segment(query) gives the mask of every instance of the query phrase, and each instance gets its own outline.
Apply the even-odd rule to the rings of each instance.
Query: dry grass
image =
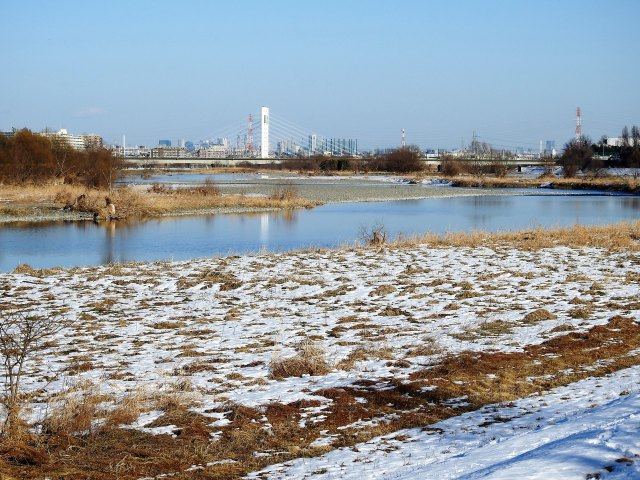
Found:
[[[403,238],[391,243],[391,247],[400,247],[405,248],[420,245],[426,245],[434,247],[465,247],[469,248],[488,247],[493,248],[500,247],[519,248],[525,250],[535,250],[560,246],[564,246],[572,248],[593,247],[614,251],[640,251],[640,221],[634,221],[602,226],[586,226],[578,225],[570,227],[548,229],[540,228],[508,232],[502,232],[492,233],[481,231],[446,233],[441,235],[435,234],[430,234],[409,238]]]
[[[390,360],[394,358],[394,351],[390,348],[371,348],[359,347],[354,350],[344,359],[339,362],[336,366],[337,368],[348,371],[354,369],[357,362],[369,360]]]
[[[101,218],[108,218],[106,200],[108,196],[116,208],[116,218],[150,217],[154,216],[234,208],[253,209],[278,209],[311,208],[319,204],[299,197],[294,189],[285,188],[268,198],[238,195],[221,195],[216,185],[206,184],[188,189],[172,189],[156,185],[145,191],[127,188],[118,188],[111,191],[94,189],[79,186],[53,185],[38,187],[27,186],[21,187],[0,185],[0,197],[7,202],[3,208],[12,215],[17,215],[31,207],[60,209],[66,207],[70,209],[94,214]]]
[[[617,177],[613,176],[605,177],[589,177],[575,178],[545,177],[544,180],[535,178],[522,178],[494,177],[465,177],[456,177],[452,184],[457,187],[504,188],[538,188],[542,182],[549,183],[549,188],[558,189],[591,190],[620,191],[618,192],[638,192],[640,189],[640,182],[637,178],[629,177]]]
[[[278,356],[273,357],[269,366],[271,378],[280,379],[294,376],[299,377],[306,375],[323,375],[331,371],[325,357],[325,352],[320,346],[308,340],[305,340],[296,346],[296,356],[283,358]]]
[[[536,323],[547,320],[552,320],[558,317],[554,314],[553,314],[547,310],[541,308],[529,313],[523,318],[522,323],[529,324]]]

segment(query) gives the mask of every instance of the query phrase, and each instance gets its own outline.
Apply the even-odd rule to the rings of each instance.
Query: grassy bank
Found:
[[[319,203],[300,198],[295,189],[290,187],[274,187],[269,196],[254,196],[221,194],[218,188],[211,183],[191,188],[173,189],[155,186],[146,189],[118,188],[110,191],[102,189],[90,189],[80,186],[52,185],[46,186],[0,186],[0,214],[19,216],[54,210],[65,210],[95,214],[99,218],[108,218],[110,214],[108,202],[114,204],[115,214],[111,213],[112,218],[135,218],[187,213],[199,213],[231,208],[246,209],[278,209],[311,208]]]
[[[640,179],[636,178],[618,177],[601,177],[567,178],[552,177],[532,178],[494,177],[482,176],[484,177],[454,177],[450,179],[454,187],[483,188],[538,188],[543,185],[547,188],[569,190],[594,190],[633,193],[640,193]]]

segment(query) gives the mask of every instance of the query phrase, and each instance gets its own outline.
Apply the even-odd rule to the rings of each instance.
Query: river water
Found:
[[[383,225],[391,237],[432,232],[483,230],[491,231],[512,230],[542,226],[593,225],[640,219],[640,196],[580,194],[546,196],[536,194],[533,189],[529,195],[483,195],[463,197],[431,198],[422,200],[328,204],[314,209],[254,214],[238,214],[185,217],[170,217],[130,222],[115,222],[95,224],[89,221],[10,224],[0,225],[0,271],[9,271],[21,264],[28,264],[35,268],[63,267],[134,261],[177,260],[262,251],[282,251],[311,247],[329,247],[357,243],[363,230],[369,230],[378,224]]]

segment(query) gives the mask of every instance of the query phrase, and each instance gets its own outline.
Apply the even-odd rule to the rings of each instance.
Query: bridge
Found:
[[[273,114],[268,107],[262,107],[259,115],[249,114],[245,122],[239,122],[224,128],[217,129],[216,133],[206,135],[207,139],[201,141],[199,153],[189,152],[185,149],[176,147],[147,149],[143,152],[138,149],[123,149],[123,155],[127,164],[140,166],[157,167],[181,166],[186,168],[216,166],[233,166],[246,162],[259,165],[278,163],[283,159],[292,159],[317,155],[325,155],[341,157],[358,157],[361,153],[358,146],[358,140],[351,138],[339,138],[324,136],[284,118],[278,114]],[[536,158],[504,160],[509,166],[544,165],[544,161]],[[441,159],[430,156],[422,160],[434,169],[440,167]],[[490,147],[487,143],[480,142],[474,131],[474,139],[471,146]],[[254,132],[259,132],[260,143],[254,142]],[[474,162],[487,162],[491,163],[495,160],[474,160]],[[502,147],[510,148],[501,143]]]
[[[202,168],[225,167],[241,167],[249,164],[258,166],[263,165],[276,165],[290,159],[245,157],[246,158],[211,158],[205,159],[197,157],[179,158],[159,158],[137,157],[129,157],[122,160],[128,166],[153,169],[160,168]],[[536,159],[511,159],[502,161],[500,163],[512,168],[518,168],[530,166],[544,166],[549,165],[548,161]],[[439,171],[443,160],[439,158],[423,158],[422,160],[425,166],[434,171]],[[489,165],[495,163],[495,160],[471,160],[475,164],[484,164]],[[465,162],[468,160],[459,160]]]

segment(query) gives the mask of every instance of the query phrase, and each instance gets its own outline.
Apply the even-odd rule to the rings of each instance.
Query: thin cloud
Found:
[[[74,116],[79,117],[91,117],[103,115],[107,112],[104,108],[92,106],[87,107],[83,107],[78,109],[74,112]]]

